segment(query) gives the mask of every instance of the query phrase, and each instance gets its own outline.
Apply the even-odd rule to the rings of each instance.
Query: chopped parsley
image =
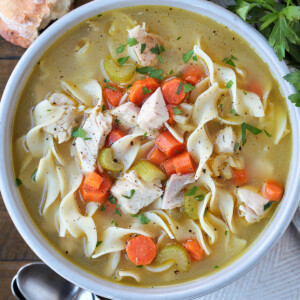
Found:
[[[261,133],[263,131],[249,124],[246,124],[247,128],[247,130],[248,130],[255,135],[257,135]]]
[[[22,185],[22,183],[21,179],[17,178],[16,177],[15,182],[15,183],[17,187],[21,185]]]
[[[179,36],[178,35],[177,40],[180,40],[181,38],[181,36]]]
[[[228,232],[229,231],[225,231],[225,236],[227,236]]]
[[[124,44],[120,46],[116,49],[116,53],[122,53],[124,50],[126,46]]]
[[[184,86],[184,93],[187,93],[195,89],[195,88],[192,84],[188,83],[185,83]]]
[[[147,66],[144,67],[138,68],[136,68],[136,71],[141,74],[146,74],[155,70],[155,68]]]
[[[100,211],[103,211],[101,212],[105,211],[106,207],[104,206],[103,205],[100,209]]]
[[[117,91],[117,88],[116,88],[111,85],[107,83],[106,86],[108,88],[114,91]]]
[[[193,186],[186,194],[186,196],[191,196],[195,195],[195,194],[197,190],[197,186]]]
[[[175,116],[178,115],[180,115],[182,113],[182,109],[181,111],[178,106],[174,106],[176,107],[173,107],[173,111]]]
[[[138,218],[141,224],[148,224],[150,222],[150,218],[149,220],[144,214],[140,214],[139,213]]]
[[[220,267],[217,265],[214,266],[215,270],[216,269]]]
[[[125,198],[130,199],[131,199],[135,193],[135,191],[133,188],[130,192],[130,196],[121,195]]]
[[[226,88],[229,89],[232,87],[233,83],[233,81],[232,80],[228,81],[228,83],[226,84]]]
[[[267,136],[268,137],[272,137],[272,135],[265,130],[264,131]]]
[[[165,51],[165,49],[161,44],[160,49],[160,53],[166,52]]]
[[[119,119],[115,119],[115,121],[119,126],[120,120]]]
[[[118,208],[116,208],[114,212],[114,213],[120,215],[118,216],[122,216]]]
[[[128,38],[126,44],[130,47],[134,46],[138,44],[138,41],[134,38]]]
[[[101,17],[102,15],[103,14],[98,14],[97,17]]]
[[[194,61],[198,61],[198,59],[196,55],[194,55],[193,58]]]
[[[264,211],[272,206],[272,204],[276,202],[277,201],[272,201],[268,202],[268,203],[264,205]]]
[[[146,138],[147,134],[147,132],[145,132],[142,137],[142,140]]]
[[[117,61],[121,67],[129,58],[129,56],[125,57],[123,57],[118,59]]]
[[[142,54],[144,51],[146,47],[146,45],[144,42],[142,45],[141,43],[141,48],[140,53]]]
[[[193,55],[194,54],[194,50],[193,49],[189,51],[184,54],[183,54],[182,58],[183,58],[184,63],[187,63]]]
[[[103,103],[102,108],[103,113],[106,109],[106,107]]]
[[[161,64],[165,63],[164,62],[164,61],[161,55],[159,54],[157,57]]]
[[[128,89],[132,87],[134,85],[130,84],[126,87]]]
[[[151,77],[157,79],[163,80],[163,76],[162,75],[163,71],[160,69],[152,71],[149,73],[150,78]]]
[[[247,92],[243,90],[244,95],[247,95]]]
[[[235,115],[235,116],[239,116],[235,110],[236,109],[233,109],[229,112],[231,113]]]
[[[83,138],[84,140],[88,140],[92,139],[90,137],[86,137],[86,133],[82,128],[78,128],[77,126],[73,128],[72,135],[70,136],[78,138]]]
[[[241,126],[242,136],[242,146],[244,146],[247,140],[246,135],[246,130],[247,126],[245,122],[244,123],[243,122]]]
[[[223,63],[224,62],[229,65],[235,67],[236,67],[236,66],[233,60],[239,60],[233,55],[228,56],[230,57],[226,57],[223,59]]]
[[[239,147],[239,143],[236,142],[234,146],[234,149],[233,149],[235,153],[237,151]]]
[[[177,95],[179,95],[182,89],[183,85],[183,84],[181,81],[176,92]]]
[[[116,227],[118,227],[118,223],[117,223],[113,220],[112,219],[111,224],[112,224]]]
[[[103,242],[104,241],[97,241],[96,248],[100,246]]]
[[[112,204],[116,204],[116,198],[112,195],[110,195],[108,199],[108,201]]]
[[[138,265],[135,267],[140,268],[144,267],[142,266],[144,265]]]
[[[147,93],[152,93],[152,90],[151,89],[147,89],[147,87],[145,86],[143,86],[142,89],[144,95],[149,94]]]
[[[151,52],[158,55],[159,53],[160,55],[160,49],[158,45],[154,46],[156,47],[150,49]]]
[[[246,137],[246,130],[250,131],[252,134],[257,135],[261,133],[263,131],[249,124],[244,122],[244,124],[243,122],[241,126],[242,132],[242,146],[244,146],[246,142],[247,138]]]
[[[199,194],[201,195],[197,195],[196,194],[195,199],[200,202],[204,200],[205,197],[204,194]]]
[[[172,68],[169,73],[169,75],[173,74],[174,72]]]
[[[35,182],[36,182],[36,179],[37,169],[35,169],[31,176],[32,181]]]

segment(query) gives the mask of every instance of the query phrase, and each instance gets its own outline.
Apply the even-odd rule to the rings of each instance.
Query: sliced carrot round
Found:
[[[126,250],[129,260],[132,262],[137,265],[146,265],[151,263],[152,262],[156,255],[156,246],[152,239],[150,237],[142,236],[144,235],[140,235],[129,239],[126,246]]]
[[[247,183],[249,179],[248,180],[248,175],[245,169],[233,169],[233,177],[235,184],[235,185],[239,186],[243,185]]]
[[[278,201],[282,198],[283,190],[283,186],[278,182],[274,180],[269,180],[265,183],[264,184],[262,190],[264,197],[272,201]]]
[[[198,66],[193,65],[189,65],[182,70],[182,79],[187,82],[190,83],[195,86],[201,79],[205,74],[204,70]]]
[[[184,82],[179,78],[174,78],[164,82],[162,86],[162,93],[165,101],[170,104],[173,104],[177,105],[181,103],[185,98],[186,97],[186,93],[184,93]]]
[[[186,249],[187,251],[191,256],[191,257],[197,261],[201,260],[202,259],[204,255],[204,251],[197,240],[188,240],[184,242],[183,245]]]

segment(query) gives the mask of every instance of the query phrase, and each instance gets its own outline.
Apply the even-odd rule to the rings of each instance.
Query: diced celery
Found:
[[[118,162],[114,161],[113,156],[113,150],[110,148],[104,148],[99,154],[98,159],[100,166],[104,169],[113,172],[120,172],[123,170],[124,166],[123,166],[122,162]]]
[[[158,253],[156,260],[158,263],[162,263],[168,260],[173,259],[175,260],[177,264],[180,271],[187,271],[188,269],[189,263],[189,259],[188,254],[186,250],[182,245],[176,244],[170,244],[166,246]]]
[[[105,57],[103,64],[105,71],[109,77],[114,83],[119,84],[125,83],[131,80],[134,75],[135,71],[136,68],[134,64],[127,63],[122,66],[118,66],[113,60],[112,58],[108,57],[106,59]]]
[[[136,171],[138,175],[146,181],[149,182],[151,182],[156,179],[164,180],[167,178],[166,177],[165,173],[156,166],[150,162],[146,160],[142,160],[136,164],[132,169]]]
[[[183,209],[185,213],[186,213],[188,217],[194,220],[198,219],[198,206],[200,202],[204,200],[205,194],[208,192],[203,189],[199,188],[198,188],[195,194],[196,195],[186,195],[184,196]]]

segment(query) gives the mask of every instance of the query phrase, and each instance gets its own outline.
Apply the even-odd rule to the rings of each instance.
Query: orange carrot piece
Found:
[[[278,182],[274,180],[269,180],[263,185],[262,192],[264,197],[272,201],[278,201],[282,198],[283,190],[283,186]]]
[[[185,144],[180,142],[168,131],[164,131],[156,138],[155,142],[158,147],[162,150],[167,157],[171,157],[185,149],[186,145]]]
[[[169,125],[170,124],[171,125],[175,123],[174,116],[174,112],[173,108],[177,105],[168,104],[167,107],[169,115],[169,120],[167,121]]]
[[[185,151],[173,157],[173,162],[174,168],[177,174],[184,174],[191,173],[195,172],[195,169],[194,164],[189,152],[187,151]]]
[[[124,134],[121,130],[115,129],[111,130],[111,131],[107,137],[105,145],[105,147],[110,147],[110,146],[121,138],[125,136],[125,132]]]
[[[185,98],[186,97],[186,93],[184,93],[184,82],[179,78],[174,78],[164,82],[162,86],[162,93],[165,101],[170,104],[173,104],[177,105],[181,103]]]
[[[263,97],[263,90],[262,86],[259,81],[258,81],[254,79],[255,80],[250,81],[250,82],[247,87],[247,90],[256,94],[262,99]]]
[[[160,86],[158,82],[154,79],[150,77],[144,79],[136,81],[130,89],[129,94],[129,100],[135,104],[139,106],[142,105],[143,101],[156,91],[156,89]],[[152,91],[148,93],[143,92],[143,88],[146,88],[148,92],[149,91],[151,90]]]
[[[182,70],[182,79],[187,82],[190,83],[195,86],[201,79],[204,75],[205,74],[203,69],[198,66],[193,65],[189,65]]]
[[[155,257],[156,255],[156,246],[152,239],[150,237],[142,236],[144,235],[139,235],[128,240],[126,247],[126,251],[129,259],[132,262],[137,265],[146,265],[151,263]]]
[[[168,176],[172,176],[171,175],[176,173],[176,171],[174,167],[173,157],[169,159],[164,161],[162,164],[163,169],[164,169]]]
[[[118,106],[121,99],[123,95],[122,91],[115,85],[111,83],[109,83],[109,87],[110,86],[113,88],[105,87],[103,91],[103,92],[106,99],[112,106]]]
[[[99,189],[100,186],[104,179],[104,178],[100,176],[100,175],[95,172],[88,172],[84,180],[84,184],[88,186],[90,188],[95,189]]]
[[[83,182],[80,187],[80,192],[83,199],[83,200],[87,201],[103,203],[109,196],[110,194],[110,189],[112,185],[111,180],[106,176],[102,174],[101,176],[103,177],[103,181],[98,189],[95,189],[91,188]]]
[[[149,153],[147,157],[148,159],[148,160],[157,165],[161,165],[166,159],[166,157],[164,153],[157,147],[155,146]]]
[[[188,240],[184,242],[183,245],[187,251],[191,256],[194,260],[199,261],[203,258],[204,254],[204,251],[200,245],[197,240]]]
[[[232,169],[233,173],[233,177],[235,184],[235,185],[239,186],[243,185],[247,183],[249,179],[248,180],[248,175],[246,171],[246,169]]]

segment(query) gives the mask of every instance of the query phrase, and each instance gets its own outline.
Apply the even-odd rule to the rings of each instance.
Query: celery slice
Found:
[[[105,71],[109,77],[114,83],[119,84],[125,83],[130,81],[134,75],[135,71],[135,65],[133,64],[124,64],[123,66],[119,66],[114,62],[112,58],[108,57],[104,59],[103,64]]]
[[[184,196],[183,209],[185,213],[186,213],[188,217],[194,220],[198,219],[198,206],[200,202],[204,200],[205,194],[208,192],[203,189],[199,188],[198,188],[196,193],[193,195],[188,196],[186,195]]]
[[[98,159],[100,166],[104,169],[113,172],[120,172],[122,171],[124,167],[122,163],[123,162],[115,162],[113,159],[113,150],[110,148],[104,148],[99,154]]]
[[[143,179],[148,182],[151,182],[156,179],[164,180],[167,178],[166,177],[165,173],[156,166],[150,162],[146,160],[142,160],[136,164],[132,169],[135,170],[138,175]]]
[[[180,271],[187,271],[190,263],[189,264],[189,259],[188,254],[186,250],[182,245],[176,244],[170,244],[162,248],[162,249],[158,254],[156,260],[158,263],[162,263],[168,260],[173,259],[175,260],[177,264]]]

